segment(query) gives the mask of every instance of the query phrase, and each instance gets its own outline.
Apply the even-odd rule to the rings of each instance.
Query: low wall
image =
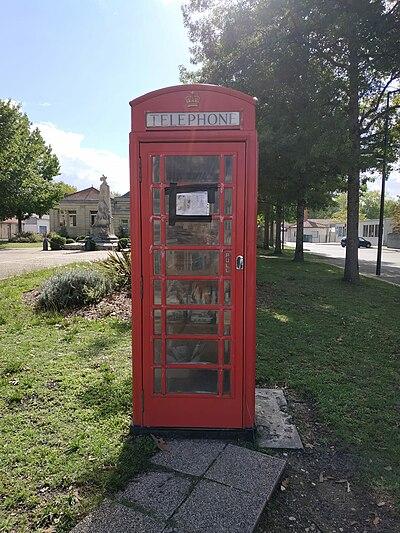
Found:
[[[400,249],[400,234],[390,233],[387,236],[387,243],[386,243],[388,248],[395,248]]]

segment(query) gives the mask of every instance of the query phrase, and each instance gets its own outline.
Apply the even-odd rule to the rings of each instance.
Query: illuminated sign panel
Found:
[[[237,111],[220,111],[218,112],[170,112],[172,113],[164,112],[160,113],[158,112],[152,113],[150,112],[146,114],[146,124],[147,128],[189,127],[199,128],[200,127],[240,127],[241,113]]]

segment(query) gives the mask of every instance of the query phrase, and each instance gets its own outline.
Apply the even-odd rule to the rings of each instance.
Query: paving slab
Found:
[[[175,470],[179,472],[196,476],[200,476],[204,474],[211,464],[224,449],[226,446],[226,442],[213,440],[203,440],[199,439],[185,440],[180,440],[179,439],[166,441],[167,449],[159,452],[150,460],[154,464]]]
[[[257,436],[257,443],[260,448],[299,449],[303,449],[301,439],[290,415],[287,411],[287,403],[282,389],[256,389],[256,414]]]
[[[119,492],[115,495],[115,499],[123,503],[131,504],[140,506],[145,511],[161,519],[168,519],[188,495],[194,482],[186,477],[180,476],[172,472],[148,472],[137,477],[127,486],[125,490]]]
[[[234,445],[228,444],[208,470],[204,477],[244,491],[255,493],[263,497],[265,502],[269,499],[281,476],[285,465],[285,461],[256,451]]]
[[[136,510],[108,500],[105,500],[98,509],[89,515],[74,528],[71,533],[161,533],[165,527],[165,522],[160,522]]]
[[[201,479],[189,497],[182,505],[172,519],[174,527],[167,526],[164,532],[187,533],[249,533],[253,531],[266,502],[262,494],[245,492],[219,483]]]

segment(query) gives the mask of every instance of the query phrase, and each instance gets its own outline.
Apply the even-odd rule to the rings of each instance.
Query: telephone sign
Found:
[[[130,137],[133,350],[133,430],[138,433],[164,429],[239,432],[252,430],[254,425],[255,365],[255,268],[257,185],[257,143],[255,129],[255,99],[234,90],[216,86],[198,84],[165,88],[132,100],[132,130]]]

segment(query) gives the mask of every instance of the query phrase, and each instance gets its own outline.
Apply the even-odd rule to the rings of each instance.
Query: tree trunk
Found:
[[[22,215],[17,215],[18,225],[18,234],[22,233]]]
[[[351,159],[348,177],[347,212],[346,260],[345,260],[344,281],[351,283],[357,283],[359,280],[358,245],[359,207],[360,171],[360,139],[359,116],[359,101],[358,97],[359,87],[359,80],[358,57],[357,50],[355,44],[350,41],[348,74],[349,78],[349,102],[348,107],[349,111],[350,129]]]
[[[264,214],[264,238],[263,245],[264,249],[268,250],[270,246],[270,208],[269,199],[267,198],[265,199]]]
[[[296,213],[297,218],[296,237],[296,245],[295,252],[293,260],[297,262],[303,262],[304,260],[303,240],[304,232],[304,221],[305,201],[303,197],[300,197],[297,202],[297,215]]]
[[[269,238],[270,246],[273,246],[274,244],[274,213],[272,209],[271,208],[270,221],[270,226],[269,230],[270,230]]]
[[[282,252],[281,234],[282,228],[282,212],[283,210],[282,205],[276,205],[276,217],[275,240],[274,254],[280,255]]]

